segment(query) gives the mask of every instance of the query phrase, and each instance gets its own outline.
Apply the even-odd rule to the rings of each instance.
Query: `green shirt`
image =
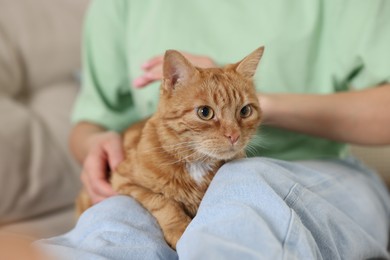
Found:
[[[155,55],[161,55],[168,49],[175,49],[203,55],[209,55],[219,64],[233,63],[238,61],[261,45],[265,45],[265,52],[255,78],[256,87],[260,93],[309,93],[326,94],[348,90],[350,86],[360,89],[390,81],[390,1],[386,0],[359,1],[355,0],[304,0],[298,1],[276,0],[250,0],[240,1],[226,0],[194,1],[172,0],[162,1],[154,0],[94,0],[87,15],[84,32],[83,73],[82,88],[75,105],[73,116],[73,122],[86,121],[94,122],[114,130],[122,130],[130,124],[150,115],[155,111],[158,100],[159,82],[142,89],[134,89],[131,84],[132,80],[141,75],[141,64]],[[262,145],[257,148],[257,155],[290,160],[337,157],[344,155],[345,144],[278,129],[262,126],[259,132]]]

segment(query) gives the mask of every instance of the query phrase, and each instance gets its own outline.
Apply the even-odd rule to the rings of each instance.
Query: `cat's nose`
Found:
[[[232,145],[236,143],[238,140],[240,136],[241,135],[237,132],[233,132],[235,133],[228,133],[224,135],[228,138],[229,138]]]

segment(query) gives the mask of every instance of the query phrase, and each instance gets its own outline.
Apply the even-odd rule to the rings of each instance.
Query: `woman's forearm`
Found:
[[[91,123],[87,122],[81,122],[76,124],[71,131],[69,142],[70,149],[75,159],[81,164],[82,164],[88,152],[91,138],[92,137],[97,134],[107,131],[106,129],[96,124]]]
[[[381,86],[360,91],[353,91],[326,95],[286,94],[260,94],[260,100],[263,110],[264,120],[264,124],[286,129],[298,132],[321,137],[343,142],[367,145],[371,145],[390,144],[390,84]]]

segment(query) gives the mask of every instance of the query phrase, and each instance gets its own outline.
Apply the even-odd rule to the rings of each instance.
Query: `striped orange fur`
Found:
[[[157,112],[150,118],[131,127],[124,133],[124,143],[126,158],[112,175],[111,182],[115,190],[120,194],[132,196],[156,218],[169,245],[175,249],[177,242],[196,213],[201,200],[216,171],[227,161],[244,157],[246,146],[255,133],[261,121],[261,111],[252,79],[263,52],[262,46],[239,62],[220,68],[201,69],[194,66],[177,51],[167,51],[164,58],[164,77],[160,90],[160,99]]]

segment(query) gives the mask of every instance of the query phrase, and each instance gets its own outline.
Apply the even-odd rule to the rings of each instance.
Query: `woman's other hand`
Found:
[[[81,179],[94,204],[102,200],[115,194],[114,190],[109,182],[109,178],[110,172],[114,170],[124,158],[122,146],[122,138],[117,132],[103,132],[91,136],[88,141],[88,145],[89,149],[83,164],[83,170],[81,175]]]
[[[163,70],[162,72],[164,55],[159,55],[155,57],[148,60],[142,65],[142,70],[145,72],[141,76],[137,78],[133,81],[133,85],[138,88],[144,87],[154,82],[162,79]],[[181,52],[191,63],[198,67],[205,68],[216,67],[215,62],[211,58],[207,56],[195,55],[185,52]]]
[[[109,182],[109,173],[115,169],[124,158],[124,155],[121,135],[115,132],[106,129],[96,124],[88,122],[81,122],[76,124],[72,130],[70,138],[70,148],[75,158],[83,167],[81,178],[87,192],[90,196],[94,204],[106,198],[116,194],[115,193]]]

